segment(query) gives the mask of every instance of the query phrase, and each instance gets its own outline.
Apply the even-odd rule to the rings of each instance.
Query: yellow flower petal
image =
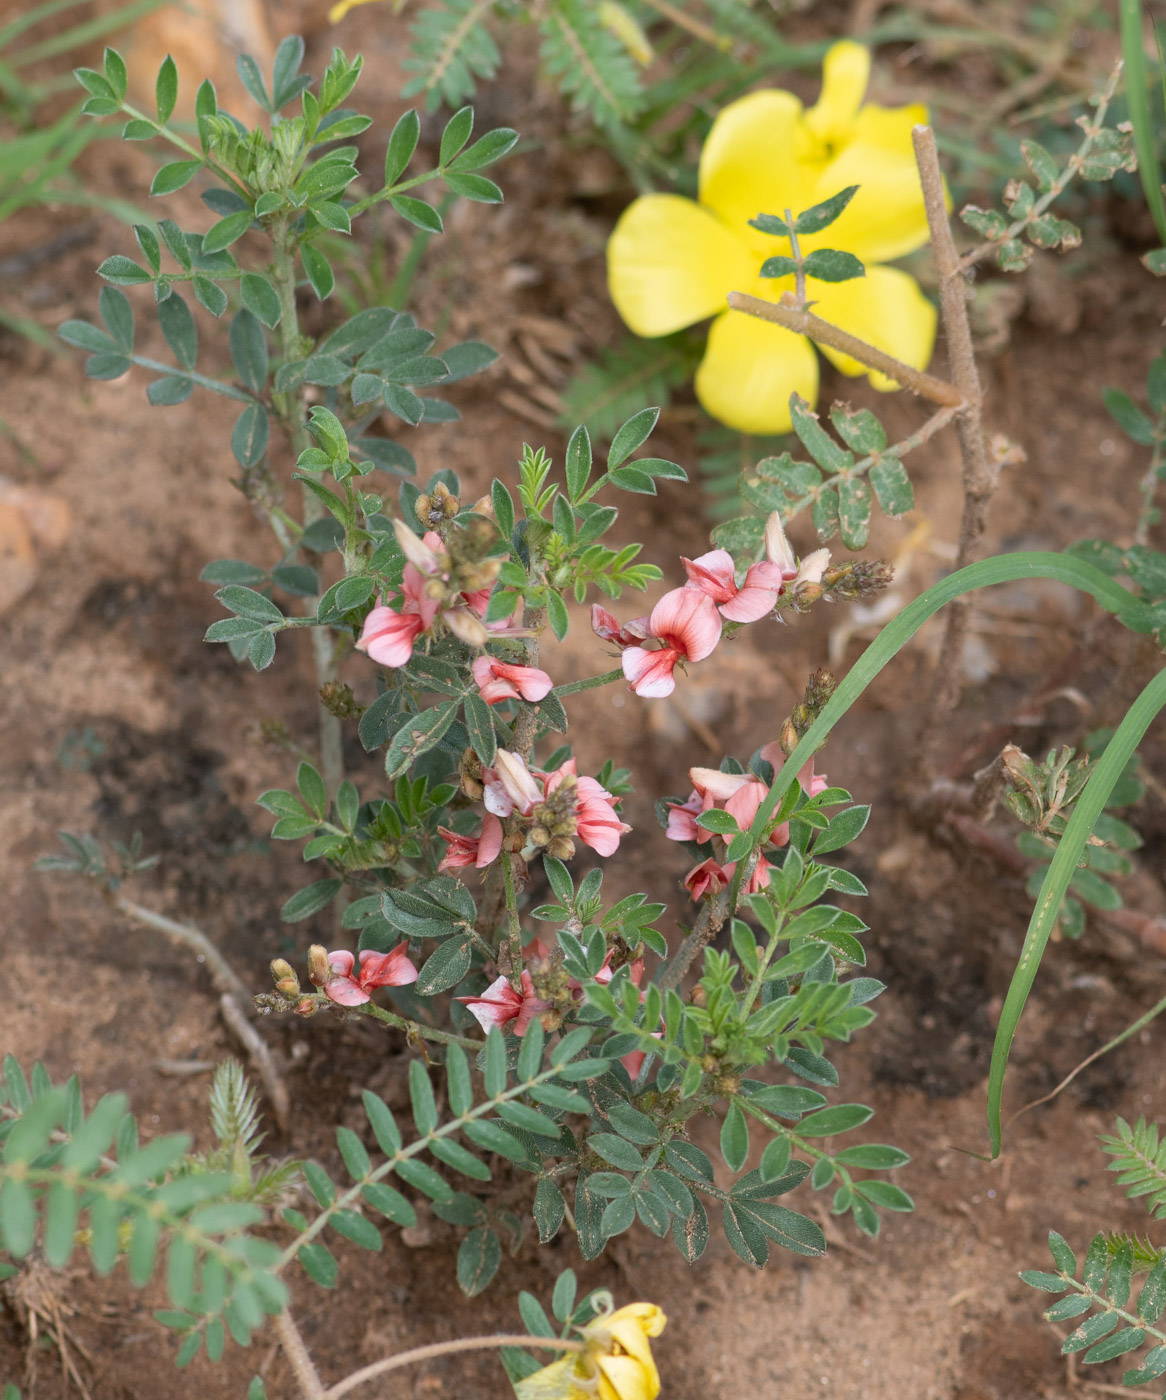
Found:
[[[663,1311],[655,1304],[641,1302],[626,1305],[612,1313],[607,1320],[607,1325],[618,1338],[616,1328],[626,1320],[634,1320],[647,1336],[654,1337],[661,1334],[667,1323],[667,1318]]]
[[[651,337],[668,334],[724,310],[728,292],[739,286],[751,285],[756,276],[756,263],[744,241],[735,237],[711,212],[680,196],[653,193],[635,200],[620,219],[607,245],[609,291],[616,309],[635,334]]]
[[[577,1379],[576,1368],[579,1356],[572,1354],[555,1361],[513,1384],[517,1400],[594,1400],[594,1389],[589,1393],[576,1383]]]
[[[600,1376],[598,1392],[600,1400],[655,1400],[660,1392],[660,1380],[654,1364],[646,1368],[637,1358],[630,1356],[598,1356],[597,1360]]]
[[[868,263],[886,262],[902,256],[925,244],[929,235],[911,139],[912,128],[928,120],[927,108],[918,104],[894,109],[866,106],[858,113],[848,142],[820,173],[812,202],[824,201],[848,186],[859,185],[859,190],[840,217],[825,230],[802,241],[805,252],[824,247],[845,249]]]
[[[791,430],[789,399],[793,391],[814,404],[818,390],[818,363],[809,341],[783,328],[737,311],[729,311],[712,323],[706,353],[694,379],[698,401],[712,417],[741,432],[760,435],[785,433]]]
[[[717,117],[701,152],[699,187],[701,204],[715,211],[728,226],[764,249],[761,256],[784,251],[775,240],[754,234],[746,225],[761,212],[781,216],[786,208],[796,212],[812,203],[815,172],[796,161],[797,127],[803,110],[798,98],[781,90],[764,90],[750,94],[726,106]]]
[[[376,0],[339,0],[339,3],[333,4],[328,13],[328,19],[330,23],[336,24],[345,17],[351,9],[363,4],[376,2]]]
[[[819,141],[836,144],[845,140],[862,103],[868,85],[871,63],[870,49],[854,41],[844,40],[833,45],[824,56],[822,88],[818,103],[805,114],[805,124]]]
[[[928,364],[934,346],[937,314],[913,278],[898,269],[870,266],[864,278],[833,284],[810,281],[809,296],[816,301],[814,311],[824,319],[891,354],[912,367],[922,369]],[[824,344],[818,347],[842,373],[855,377],[868,371],[854,359]],[[870,373],[871,384],[882,391],[897,387],[894,381],[879,373]]]

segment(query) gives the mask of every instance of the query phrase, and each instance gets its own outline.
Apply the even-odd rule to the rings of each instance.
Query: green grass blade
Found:
[[[1044,578],[1069,584],[1092,596],[1101,607],[1115,614],[1135,631],[1149,631],[1149,625],[1142,620],[1145,609],[1136,597],[1098,569],[1070,555],[1047,552],[1024,552],[1000,556],[965,567],[940,581],[905,607],[883,630],[855,664],[782,767],[766,800],[761,805],[750,829],[755,841],[769,829],[770,819],[796,775],[863,691],[930,617],[955,598],[984,587],[1025,579]]]
[[[1162,243],[1166,246],[1166,204],[1163,197],[1161,173],[1157,160],[1155,134],[1150,112],[1148,79],[1143,40],[1142,0],[1120,0],[1120,24],[1127,100],[1139,173],[1145,197]]]
[[[988,1123],[992,1158],[999,1155],[1001,1144],[1001,1107],[1004,1077],[1013,1037],[1063,898],[1085,849],[1087,840],[1111,793],[1151,722],[1166,704],[1166,668],[1150,681],[1119,725],[1077,801],[1071,817],[1047,871],[1037,901],[1003,1007],[993,1048],[988,1087]]]
[[[167,0],[133,0],[106,14],[100,14],[61,33],[29,46],[9,58],[14,66],[20,67],[65,53],[117,32],[161,6]]]

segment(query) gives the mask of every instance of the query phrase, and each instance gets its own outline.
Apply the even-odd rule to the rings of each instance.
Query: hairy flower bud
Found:
[[[271,962],[270,967],[271,973],[277,989],[283,996],[290,998],[299,997],[301,990],[299,980],[294,970],[288,962],[280,957]]]
[[[894,579],[894,568],[882,560],[858,560],[832,566],[826,570],[821,579],[821,588],[833,598],[848,601],[871,596],[886,589]]]
[[[314,985],[323,987],[332,974],[329,964],[327,950],[321,945],[312,945],[309,950],[308,957],[309,978]]]
[[[304,996],[294,1008],[294,1014],[307,1018],[316,1014],[319,1009],[320,1004],[314,997]]]
[[[570,837],[562,836],[555,836],[547,843],[545,850],[547,855],[565,862],[573,858],[576,850],[575,842]]]

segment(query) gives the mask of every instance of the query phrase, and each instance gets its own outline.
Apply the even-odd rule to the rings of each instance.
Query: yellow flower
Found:
[[[376,0],[339,0],[330,9],[328,13],[328,19],[331,24],[339,23],[353,8],[366,3],[374,3]],[[400,6],[396,5],[395,10],[399,10]]]
[[[666,1324],[666,1316],[656,1305],[637,1302],[596,1318],[593,1322],[578,1329],[586,1347],[586,1351],[570,1353],[515,1384],[516,1400],[655,1400],[660,1391],[660,1379],[647,1339],[660,1335]]]
[[[660,337],[715,315],[695,384],[698,399],[709,414],[741,432],[772,434],[790,430],[790,392],[816,403],[819,364],[805,337],[725,307],[732,289],[777,302],[794,278],[762,279],[758,273],[766,257],[790,254],[788,239],[759,233],[747,223],[759,214],[798,213],[856,184],[860,189],[839,218],[820,233],[799,238],[802,255],[827,246],[851,252],[866,265],[866,277],[837,283],[810,280],[806,291],[818,315],[917,368],[925,367],[934,345],[936,313],[912,277],[880,264],[907,254],[927,241],[928,229],[913,156],[911,129],[928,118],[921,104],[892,109],[862,103],[869,76],[870,50],[845,40],[826,53],[820,101],[807,111],[793,94],[779,90],[758,90],[725,107],[716,119],[701,154],[698,203],[674,194],[652,194],[639,198],[624,212],[607,246],[611,298],[624,321],[638,336]],[[845,375],[867,373],[857,361],[827,345],[820,349]],[[880,390],[896,387],[886,376],[871,372],[871,382]]]

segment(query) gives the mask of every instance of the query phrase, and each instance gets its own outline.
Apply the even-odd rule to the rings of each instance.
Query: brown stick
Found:
[[[867,366],[894,379],[905,388],[941,406],[962,407],[964,402],[958,387],[906,364],[878,348],[799,307],[793,294],[787,291],[777,304],[743,293],[729,292],[728,303],[731,308],[771,322],[823,344],[827,344]]]
[[[962,403],[954,421],[961,455],[964,501],[956,566],[958,570],[977,559],[987,520],[989,502],[997,482],[999,468],[990,461],[984,440],[982,420],[982,391],[976,366],[967,307],[966,286],[948,220],[942,178],[933,130],[919,125],[913,130],[913,141],[939,283],[941,314],[952,376]],[[970,600],[965,596],[950,603],[929,709],[918,746],[922,764],[930,767],[931,755],[942,726],[957,703],[960,692],[960,664],[968,627]]]

